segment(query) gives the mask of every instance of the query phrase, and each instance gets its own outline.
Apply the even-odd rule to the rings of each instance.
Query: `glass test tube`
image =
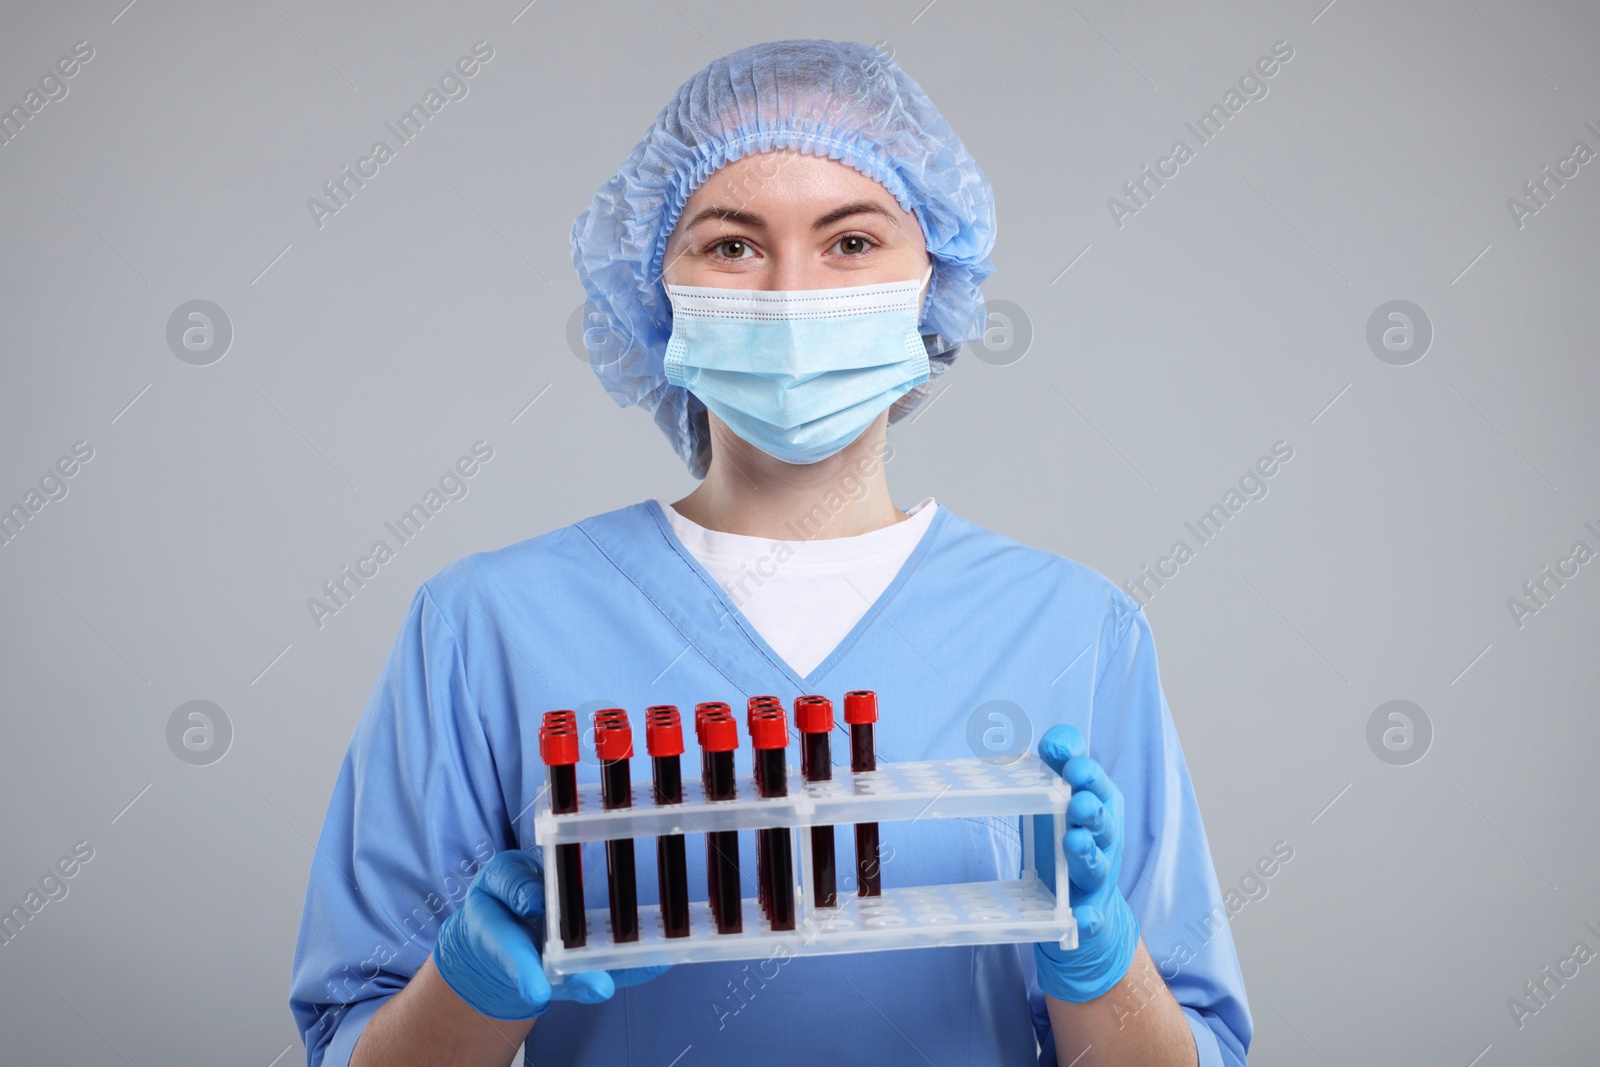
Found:
[[[712,831],[707,834],[708,850],[708,884],[719,934],[741,933],[742,929],[742,907],[739,865],[738,831]],[[738,745],[737,723],[726,703],[708,709],[702,720],[702,746],[707,754],[706,797],[712,801],[735,799],[737,794],[733,755]]]
[[[568,710],[558,710],[545,713],[539,734],[540,758],[548,767],[553,814],[569,814],[578,811],[578,797],[575,765],[578,761],[579,747],[575,712]],[[555,856],[559,906],[559,934],[565,948],[582,947],[586,942],[586,922],[582,876],[581,846],[577,843],[563,843],[555,846]]]
[[[601,766],[602,804],[608,810],[630,807],[632,803],[629,761],[633,754],[632,734],[625,711],[621,709],[603,709],[594,714],[595,747]],[[615,943],[633,942],[639,938],[634,842],[631,837],[606,840],[606,850],[612,938]]]
[[[764,864],[761,874],[766,889],[767,913],[773,931],[795,930],[794,869],[789,827],[772,827],[757,830],[758,839],[764,842]],[[788,739],[787,724],[782,707],[763,706],[752,713],[751,737],[760,795],[764,797],[787,796],[786,752]]]
[[[695,729],[696,741],[701,753],[701,792],[707,799],[711,796],[710,773],[710,751],[705,746],[704,723],[706,716],[728,706],[715,701],[697,703],[695,713]],[[708,891],[708,905],[714,920],[717,918],[720,901],[716,885],[717,866],[710,833],[704,835],[705,863]]]
[[[677,707],[670,705],[648,707],[646,714],[647,749],[652,759],[654,796],[656,804],[679,804],[683,801],[680,759],[683,749],[683,736]],[[688,936],[690,929],[685,843],[682,833],[657,837],[657,863],[660,909],[664,934],[668,938]]]
[[[827,697],[818,695],[799,696],[795,702],[795,723],[801,735],[802,776],[807,782],[831,781],[831,754],[830,735],[834,726],[833,705]],[[837,907],[837,888],[834,826],[810,827],[815,907]]]
[[[866,690],[847,691],[844,700],[844,720],[850,727],[851,738],[852,772],[875,771],[874,725],[878,717],[875,691]],[[879,825],[874,822],[855,824],[856,865],[859,897],[881,896],[881,868],[879,860]]]
[[[757,860],[758,903],[763,914],[770,916],[770,889],[771,883],[767,845],[767,835],[757,831],[755,837]],[[757,715],[768,712],[773,708],[782,709],[781,698],[769,695],[749,697],[747,704],[747,733],[754,738]],[[766,795],[761,791],[762,761],[753,754],[752,761],[752,775],[758,795]]]

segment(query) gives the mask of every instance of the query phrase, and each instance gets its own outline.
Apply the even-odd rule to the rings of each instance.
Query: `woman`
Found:
[[[915,408],[964,342],[979,337],[995,218],[989,183],[919,87],[889,59],[861,44],[785,40],[721,57],[684,85],[573,229],[573,257],[588,294],[592,365],[614,399],[648,408],[702,484],[681,501],[641,503],[448,567],[421,587],[339,775],[311,875],[290,1000],[313,1064],[508,1063],[526,1038],[529,1063],[881,1062],[1243,1064],[1252,1030],[1239,969],[1187,769],[1159,683],[1149,624],[1128,597],[1091,569],[976,527],[927,499],[904,513],[891,503],[884,468],[886,426]],[[545,777],[535,738],[543,711],[678,704],[876,689],[882,760],[968,757],[968,726],[985,708],[1010,707],[1016,725],[1046,727],[1038,751],[1075,789],[1065,839],[1080,946],[992,945],[589,973],[549,988],[538,961],[544,887],[528,811]],[[1016,878],[1021,866],[1020,822],[992,817],[883,824],[884,886]],[[585,847],[587,907],[605,907],[602,852]]]

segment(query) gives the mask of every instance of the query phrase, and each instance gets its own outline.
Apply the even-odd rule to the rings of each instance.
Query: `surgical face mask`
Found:
[[[918,330],[920,297],[931,276],[931,263],[922,279],[820,290],[772,291],[665,285],[673,310],[673,328],[664,359],[667,380],[692,392],[739,437],[777,459],[796,464],[814,463],[838,452],[856,439],[879,413],[929,377],[928,353]]]

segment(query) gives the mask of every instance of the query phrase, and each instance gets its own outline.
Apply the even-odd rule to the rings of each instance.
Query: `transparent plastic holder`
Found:
[[[547,933],[543,954],[546,974],[553,985],[570,973],[683,963],[768,958],[782,946],[792,956],[809,956],[928,947],[1054,941],[1067,951],[1077,947],[1077,931],[1066,893],[1055,894],[1037,877],[1032,819],[1022,819],[1023,867],[1019,879],[883,888],[880,897],[862,897],[840,885],[834,907],[815,906],[809,827],[901,822],[957,817],[1053,815],[1055,885],[1068,886],[1063,839],[1071,787],[1035,755],[1026,754],[1007,764],[979,758],[879,764],[875,771],[857,772],[836,768],[833,780],[809,782],[789,767],[787,797],[759,797],[751,775],[740,775],[736,800],[707,800],[700,781],[685,775],[682,804],[656,804],[649,780],[633,784],[633,807],[603,810],[598,782],[580,783],[577,813],[553,814],[548,786],[536,797],[534,823],[545,870]],[[795,929],[774,931],[755,898],[743,900],[743,932],[719,934],[707,900],[690,901],[690,934],[666,939],[658,905],[639,904],[638,940],[619,944],[611,940],[609,908],[588,909],[586,945],[566,948],[555,919],[560,913],[555,846],[629,837],[648,847],[657,836],[774,827],[789,828],[795,863]],[[843,846],[838,852],[840,874],[854,869],[852,849]],[[642,863],[639,877],[653,877],[653,863]]]

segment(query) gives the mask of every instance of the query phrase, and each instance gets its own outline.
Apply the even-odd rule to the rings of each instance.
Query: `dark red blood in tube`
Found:
[[[720,935],[742,932],[742,906],[739,867],[739,845],[737,831],[714,831],[707,834],[708,848],[708,885],[711,890],[712,908]],[[737,794],[733,755],[738,745],[737,723],[728,707],[724,704],[708,710],[703,720],[702,745],[708,756],[707,799],[713,801],[735,799]]]
[[[830,737],[834,724],[832,703],[826,696],[810,695],[797,698],[795,704],[795,722],[801,734],[802,758],[802,776],[808,781],[831,781],[831,754]],[[813,871],[814,901],[816,907],[833,907],[837,905],[835,831],[833,826],[815,826],[810,828]]]
[[[876,692],[865,690],[847,691],[844,700],[844,719],[851,729],[852,772],[870,772],[876,769],[873,726],[878,717]],[[855,824],[858,895],[865,897],[881,895],[881,868],[879,860],[879,830],[877,822]]]
[[[764,840],[765,866],[763,872],[766,889],[767,911],[773,931],[795,930],[795,910],[793,854],[790,829],[786,827],[758,829],[758,839]],[[765,797],[787,796],[786,752],[788,736],[785,714],[780,707],[762,707],[754,713],[750,731],[755,760],[760,769],[758,776],[761,795]]]
[[[629,761],[633,754],[632,732],[623,709],[606,709],[594,713],[595,748],[601,764],[602,803],[607,810],[632,807]],[[606,841],[606,849],[612,935],[615,943],[632,942],[638,940],[638,913],[634,842],[632,838],[619,838]]]
[[[578,758],[578,735],[575,712],[568,710],[558,710],[545,713],[539,736],[541,758],[548,768],[553,814],[569,814],[578,811],[578,796],[575,768]],[[585,945],[587,932],[582,881],[581,846],[575,842],[556,845],[555,852],[558,895],[560,899],[558,924],[563,946],[568,949]]]
[[[755,832],[758,893],[758,904],[764,914],[770,916],[771,896],[770,858],[768,850],[769,835],[759,830]],[[770,717],[775,705],[781,710],[781,704],[776,697],[766,696],[750,697],[747,703],[747,730],[753,742],[758,730],[757,720]],[[758,795],[765,796],[762,779],[765,762],[758,750],[752,757],[752,774]]]
[[[654,796],[657,804],[679,804],[683,800],[680,759],[684,746],[678,711],[674,705],[659,705],[646,710],[647,748],[652,760]],[[672,834],[657,837],[657,864],[660,907],[664,934],[668,938],[688,936],[690,928],[684,835]]]
[[[782,702],[777,696],[761,695],[748,698],[747,704],[747,731],[753,736],[755,728],[754,723],[758,713],[773,708],[782,709]],[[753,776],[759,791],[761,769],[758,761],[753,761]]]

